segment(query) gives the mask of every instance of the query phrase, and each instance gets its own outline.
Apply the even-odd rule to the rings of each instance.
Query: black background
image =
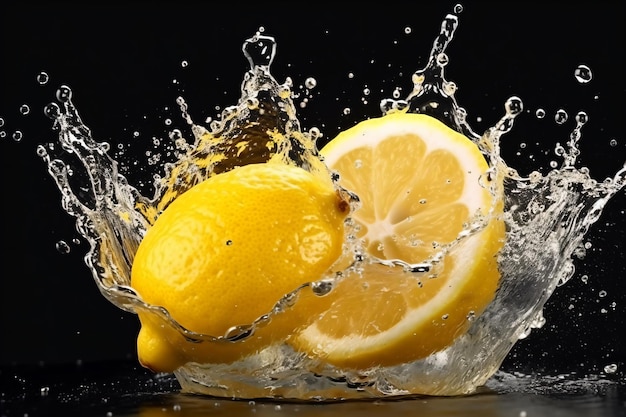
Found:
[[[74,101],[95,138],[130,148],[141,161],[140,151],[150,149],[152,137],[165,138],[172,128],[187,129],[174,100],[181,94],[189,103],[190,114],[198,124],[239,99],[241,80],[249,65],[241,52],[242,42],[261,27],[277,39],[278,51],[271,71],[280,82],[291,76],[297,93],[308,76],[318,80],[307,105],[298,112],[303,128],[320,127],[327,139],[360,120],[379,115],[378,101],[391,96],[397,86],[409,92],[411,72],[423,67],[443,17],[453,9],[455,2],[376,3],[370,10],[364,3],[326,5],[277,3],[189,6],[184,3],[129,3],[122,5],[55,3],[25,6],[5,2],[0,8],[0,115],[4,120],[0,142],[2,190],[2,272],[0,280],[0,365],[135,359],[136,317],[113,306],[100,295],[82,258],[87,249],[85,242],[71,245],[71,253],[63,255],[54,248],[57,241],[77,238],[73,219],[62,211],[59,193],[35,151],[36,145],[54,140],[50,122],[42,113],[43,106],[54,99],[55,88],[66,83],[74,92]],[[449,49],[448,79],[458,83],[457,101],[467,109],[475,131],[485,130],[503,114],[503,102],[513,94],[523,98],[526,110],[503,145],[509,162],[522,173],[546,168],[555,142],[565,142],[573,126],[573,115],[580,110],[588,111],[590,121],[583,131],[580,164],[588,166],[593,176],[601,180],[619,170],[626,158],[626,138],[624,134],[624,3],[595,1],[581,6],[544,2],[476,3],[465,1],[458,31]],[[546,325],[518,343],[506,363],[507,367],[564,372],[595,372],[612,363],[625,367],[623,336],[626,296],[624,251],[626,198],[623,191],[608,204],[601,219],[587,234],[592,246],[572,280],[558,289],[545,308]],[[591,67],[595,78],[583,86],[574,79],[574,70],[581,62]],[[552,116],[559,107],[571,114],[568,124],[557,127]],[[50,74],[50,81],[42,87],[35,79],[41,69]],[[538,120],[533,112],[540,107],[547,111],[546,119]],[[32,107],[28,116],[18,112],[23,103]],[[17,129],[24,133],[19,143],[11,137]],[[362,102],[364,87],[372,91]],[[133,159],[127,152],[123,164]],[[579,277],[590,276],[586,284]]]

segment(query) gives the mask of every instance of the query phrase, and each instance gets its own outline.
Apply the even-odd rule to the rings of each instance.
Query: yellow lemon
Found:
[[[345,277],[329,295],[331,306],[292,340],[293,346],[315,358],[338,366],[361,369],[373,366],[387,366],[423,358],[452,344],[457,337],[466,332],[472,322],[493,299],[500,277],[496,258],[505,238],[504,224],[501,218],[502,207],[501,184],[487,175],[488,163],[474,142],[430,116],[418,114],[396,113],[365,121],[341,133],[320,150],[328,166],[339,174],[339,184],[360,196],[361,207],[352,214],[358,226],[357,233],[368,253],[382,260],[402,260],[391,266],[371,263]],[[410,272],[410,264],[426,262],[433,264],[428,272],[421,274]]]
[[[145,302],[153,306],[165,308],[176,322],[189,331],[218,337],[226,335],[232,327],[249,325],[259,318],[271,312],[280,299],[303,284],[323,277],[341,254],[344,235],[344,221],[349,211],[348,203],[341,198],[329,178],[323,178],[298,167],[269,162],[246,165],[212,177],[193,187],[172,202],[147,232],[136,253],[132,266],[131,284]],[[218,363],[233,361],[289,336],[295,326],[305,322],[309,314],[296,310],[277,315],[244,340],[230,341],[226,338],[200,343],[188,339],[156,314],[141,309],[138,313],[142,325],[137,343],[139,360],[145,366],[155,371],[170,372],[187,362]]]

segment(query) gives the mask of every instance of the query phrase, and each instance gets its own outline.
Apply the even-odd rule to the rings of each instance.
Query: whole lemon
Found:
[[[344,236],[344,221],[349,213],[349,205],[336,190],[330,179],[291,165],[270,162],[242,166],[214,176],[191,188],[170,204],[147,232],[136,253],[132,266],[131,285],[146,303],[165,308],[174,320],[189,331],[218,337],[223,336],[234,326],[248,325],[271,311],[279,300],[305,283],[321,279],[341,255]],[[156,314],[144,309],[138,311],[141,327],[137,342],[138,356],[143,366],[158,372],[170,372],[187,362],[222,363],[236,360],[289,336],[306,318],[306,312],[274,315],[269,323],[258,328],[251,336],[235,341],[223,340],[199,343],[190,340]]]

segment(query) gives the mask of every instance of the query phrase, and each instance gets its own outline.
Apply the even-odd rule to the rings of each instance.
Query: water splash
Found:
[[[489,160],[489,175],[502,177],[505,190],[505,217],[508,238],[498,261],[503,277],[497,296],[483,314],[467,316],[472,328],[450,347],[427,358],[407,364],[357,371],[341,369],[304,357],[285,345],[277,345],[230,365],[187,364],[175,372],[185,391],[232,397],[282,397],[312,399],[374,397],[419,393],[448,395],[471,393],[494,373],[516,341],[544,323],[542,308],[556,287],[568,281],[574,272],[572,257],[612,196],[624,188],[626,167],[601,183],[591,178],[586,167],[576,168],[582,131],[589,117],[582,111],[575,116],[576,125],[564,145],[558,144],[554,150],[561,162],[544,175],[536,171],[524,177],[502,159],[499,146],[503,137],[513,129],[516,117],[523,112],[523,100],[515,96],[506,101],[501,119],[483,134],[476,134],[467,121],[467,111],[455,101],[456,84],[444,76],[450,57],[445,53],[457,29],[459,8],[445,17],[432,47],[427,64],[412,75],[413,89],[403,100],[397,94],[381,102],[381,114],[402,111],[430,114],[471,138]],[[275,309],[250,324],[234,327],[224,335],[201,335],[184,328],[174,321],[164,307],[146,305],[130,285],[130,271],[135,252],[146,231],[174,199],[194,185],[215,174],[225,172],[241,165],[277,158],[323,176],[330,175],[317,153],[318,130],[302,133],[292,98],[291,80],[279,84],[269,72],[276,52],[276,40],[260,31],[243,43],[243,52],[250,62],[250,70],[245,73],[238,103],[221,111],[220,118],[206,126],[195,123],[183,97],[176,100],[183,118],[189,126],[193,137],[186,139],[180,131],[171,136],[176,161],[164,165],[163,174],[156,177],[153,196],[144,196],[119,173],[118,162],[111,157],[109,143],[95,140],[74,106],[71,88],[63,85],[57,92],[57,103],[50,103],[44,110],[53,121],[59,141],[37,148],[61,192],[63,209],[76,218],[77,230],[91,245],[84,259],[102,293],[112,303],[129,312],[146,311],[190,340],[200,343],[240,342],[259,327],[267,325],[277,310],[287,314],[299,296],[309,291],[319,295],[332,291],[336,277],[327,277],[315,283],[306,283],[277,301]],[[406,265],[398,259],[389,263],[419,274],[429,269],[427,265]],[[575,75],[581,83],[589,82],[592,75],[580,66]],[[556,111],[555,122],[564,124],[569,117],[565,111]],[[357,250],[353,260],[358,264],[368,255]],[[81,169],[74,169],[67,156],[73,157]],[[357,208],[358,196],[350,196]],[[306,88],[315,88],[312,80]]]

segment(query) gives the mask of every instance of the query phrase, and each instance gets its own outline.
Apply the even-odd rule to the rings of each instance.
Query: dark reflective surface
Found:
[[[417,397],[400,399],[325,403],[300,403],[263,400],[234,400],[205,397],[180,393],[177,381],[170,375],[155,375],[131,361],[65,366],[3,367],[0,374],[1,389],[0,417],[70,416],[93,417],[170,416],[276,416],[287,415],[310,416],[468,416],[493,417],[500,416],[526,417],[549,416],[626,416],[626,382],[610,377],[565,375],[557,376],[532,376],[500,372],[477,394],[463,397],[445,398]]]

